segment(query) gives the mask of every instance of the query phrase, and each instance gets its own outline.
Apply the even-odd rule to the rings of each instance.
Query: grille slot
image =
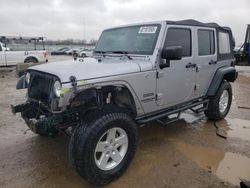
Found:
[[[46,74],[38,72],[32,71],[29,73],[31,74],[29,87],[28,90],[28,94],[30,98],[38,100],[48,105],[49,104],[50,104],[52,97],[52,91],[51,93],[52,87],[53,82],[54,84],[55,77],[54,77],[51,75]]]

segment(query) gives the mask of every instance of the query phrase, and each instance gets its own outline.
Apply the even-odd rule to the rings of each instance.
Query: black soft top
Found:
[[[174,25],[181,25],[194,26],[207,27],[211,28],[215,28],[217,35],[218,35],[219,32],[224,32],[229,33],[230,39],[230,43],[231,49],[230,53],[226,54],[222,54],[218,53],[217,57],[218,57],[218,61],[219,60],[233,59],[234,58],[233,53],[233,49],[235,45],[235,44],[231,29],[229,27],[225,27],[221,26],[216,23],[203,23],[196,20],[190,19],[186,20],[174,21],[167,21],[166,20],[167,24]],[[218,36],[217,39],[217,44],[219,44],[219,43]],[[219,52],[219,45],[217,47],[218,52]]]
[[[172,21],[167,21],[166,20],[167,24],[180,25],[196,26],[206,27],[215,28],[222,30],[228,31],[231,32],[231,29],[228,27],[221,26],[216,23],[206,23],[200,22],[196,20],[192,19],[186,19],[188,20]]]

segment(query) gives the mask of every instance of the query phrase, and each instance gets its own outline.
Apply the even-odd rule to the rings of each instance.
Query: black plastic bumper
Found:
[[[11,105],[11,110],[13,114],[20,113],[22,117],[25,121],[28,126],[33,132],[38,133],[44,133],[48,134],[52,133],[56,129],[65,129],[69,127],[70,126],[75,126],[79,121],[79,113],[78,109],[73,109],[65,111],[66,112],[58,113],[54,114],[49,111],[40,103],[32,101],[30,101],[25,103],[17,105]]]
[[[29,104],[22,104],[18,105],[15,105],[17,106],[11,105],[11,110],[13,114],[20,113],[24,111],[26,110],[24,109],[27,109]]]

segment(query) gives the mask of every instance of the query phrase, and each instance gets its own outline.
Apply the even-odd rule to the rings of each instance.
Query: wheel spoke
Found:
[[[219,108],[220,112],[224,112],[226,109],[228,105],[229,99],[229,95],[227,91],[225,90],[224,90],[220,98],[219,104]]]
[[[101,168],[105,168],[107,164],[109,158],[110,158],[107,154],[103,153],[102,154],[100,160],[99,165]]]
[[[118,151],[116,150],[112,152],[110,156],[116,163],[119,163],[121,161],[122,157]]]
[[[128,147],[128,142],[129,142],[127,134],[122,128],[118,127],[115,127],[111,128],[103,133],[96,145],[94,155],[96,164],[100,169],[105,170],[109,170],[114,168],[122,161],[126,154]]]
[[[106,142],[99,142],[96,147],[96,152],[104,152],[107,144]]]
[[[112,140],[113,142],[115,140],[116,130],[117,129],[110,129],[107,134],[107,141],[111,142],[110,141]]]
[[[116,144],[117,142],[117,147],[119,147],[120,146],[128,143],[128,140],[126,136],[123,135],[115,139]]]

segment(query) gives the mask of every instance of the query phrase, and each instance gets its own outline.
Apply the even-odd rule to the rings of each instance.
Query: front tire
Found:
[[[220,120],[225,118],[229,111],[231,106],[232,100],[232,89],[230,83],[226,81],[223,81],[216,95],[211,99],[210,99],[207,110],[205,110],[205,115],[211,120]]]
[[[104,185],[118,178],[128,167],[132,160],[136,150],[138,137],[137,134],[137,127],[131,117],[124,112],[119,110],[104,110],[100,111],[97,111],[90,114],[82,121],[74,131],[70,141],[69,152],[71,161],[77,172],[90,183],[94,185]]]

